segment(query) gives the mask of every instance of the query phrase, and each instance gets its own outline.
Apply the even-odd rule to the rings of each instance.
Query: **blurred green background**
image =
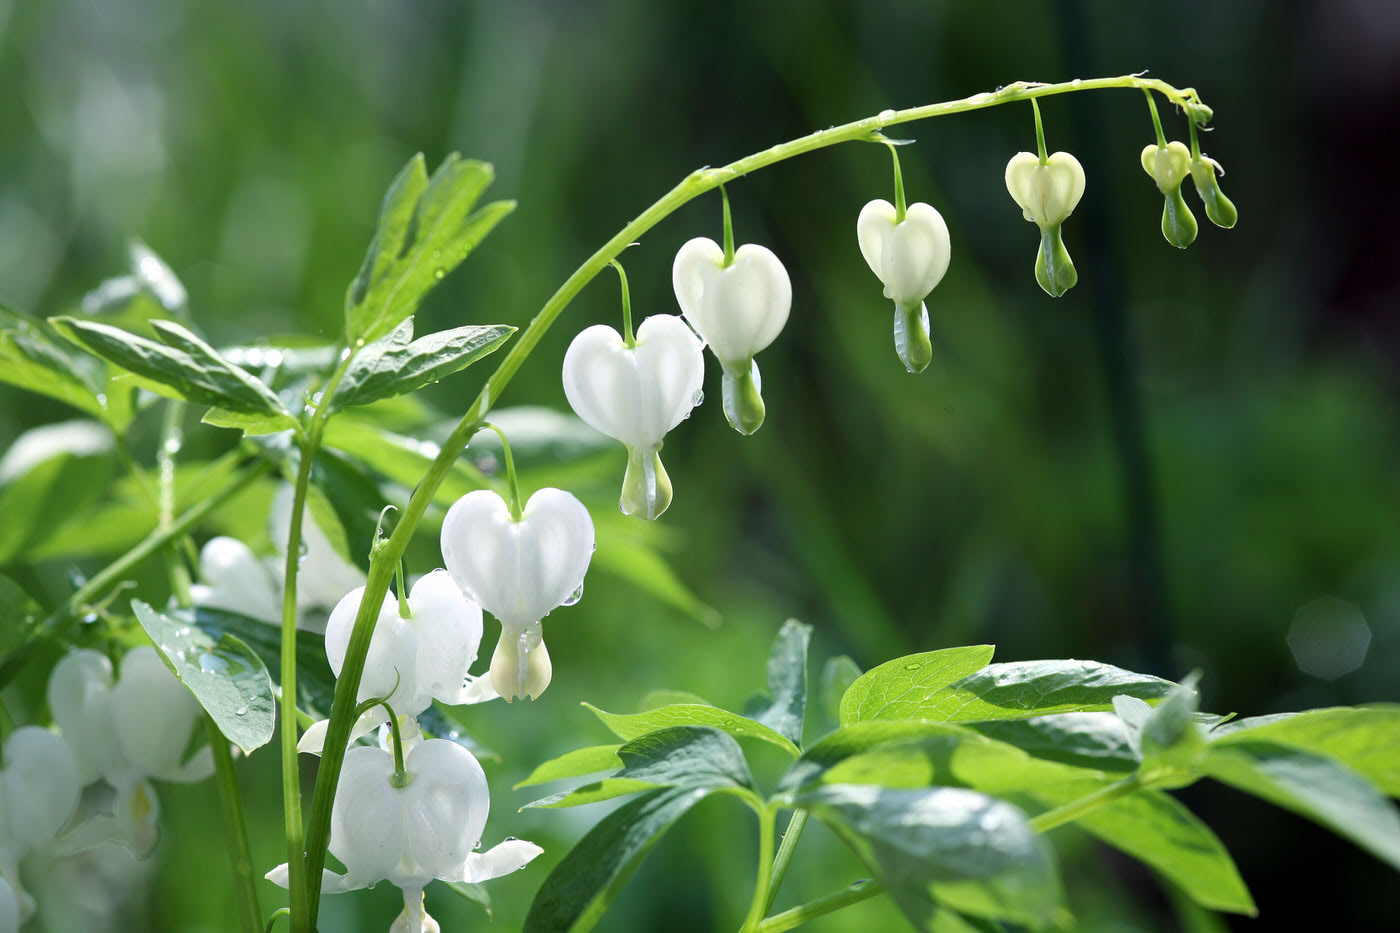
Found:
[[[1400,697],[1400,490],[1396,485],[1397,231],[1386,127],[1400,97],[1400,20],[1387,0],[1320,3],[869,2],[420,2],[120,0],[0,0],[0,298],[32,314],[70,313],[101,279],[124,272],[126,242],[138,236],[168,261],[190,290],[193,317],[217,346],[301,333],[333,339],[385,185],[410,154],[458,151],[496,164],[494,195],[521,205],[421,310],[418,332],[472,322],[523,324],[588,253],[689,171],[880,110],[965,96],[1019,79],[1052,81],[1140,71],[1198,89],[1217,117],[1202,147],[1221,162],[1242,221],[1228,233],[1207,225],[1186,253],[1167,246],[1157,229],[1162,200],[1137,163],[1153,131],[1140,93],[1118,90],[1046,101],[1047,142],[1084,162],[1088,191],[1065,232],[1081,284],[1056,302],[1031,277],[1037,238],[1004,191],[1005,160],[1035,142],[1024,104],[908,126],[902,157],[910,199],[933,202],[953,232],[953,265],[929,302],[936,356],[928,372],[910,377],[893,355],[889,306],[855,246],[854,218],[867,199],[892,196],[884,149],[856,144],[803,157],[731,185],[737,240],[773,247],[793,277],[793,316],[762,362],[768,424],[744,440],[723,422],[716,367],[706,376],[710,400],[668,438],[665,455],[677,498],[658,528],[621,531],[662,552],[700,608],[594,569],[584,601],[548,620],[556,680],[541,702],[468,708],[462,722],[505,760],[486,764],[496,797],[485,844],[516,834],[547,848],[539,864],[494,885],[496,929],[517,929],[536,885],[602,810],[513,813],[532,793],[509,789],[540,760],[607,737],[578,701],[631,711],[649,688],[678,687],[733,707],[761,682],[766,645],[788,615],[816,626],[815,657],[847,652],[865,668],[900,653],[974,642],[996,643],[1000,660],[1084,656],[1176,678],[1201,667],[1206,708],[1245,715]],[[1187,918],[1146,870],[1066,829],[1055,833],[1081,929],[1093,931],[1260,930],[1324,920],[1331,929],[1379,929],[1396,916],[1389,870],[1321,830],[1226,789],[1202,784],[1183,794],[1232,849],[1262,911],[1260,920]],[[733,800],[709,802],[658,846],[599,930],[711,930],[737,927],[751,894],[753,822]],[[212,787],[162,787],[166,826],[149,895],[114,915],[114,930],[233,931],[232,891]],[[688,237],[720,234],[716,197],[686,206],[626,254],[636,314],[674,313],[670,259]],[[577,329],[619,317],[612,275],[587,288],[529,361],[502,402],[564,408],[558,363]],[[786,907],[862,876],[854,857],[814,827],[777,904]],[[272,746],[242,765],[261,871],[282,860],[276,756]],[[606,512],[625,459],[610,448],[575,462],[533,469],[530,482],[566,482]],[[324,931],[383,931],[394,915],[394,890],[326,898]],[[31,426],[76,416],[58,403],[0,386],[0,450]],[[893,910],[873,901],[808,926],[813,932],[899,928]],[[478,367],[421,394],[454,422],[486,376]],[[50,604],[63,597],[68,558],[7,568]],[[429,890],[429,908],[448,930],[488,928],[484,916],[446,891]],[[232,445],[233,433],[190,425],[185,458],[209,459]],[[204,530],[262,530],[264,497]],[[137,423],[137,454],[152,461],[158,418]],[[95,480],[82,492],[96,502],[118,494]],[[1182,118],[1165,112],[1169,135],[1185,136]]]

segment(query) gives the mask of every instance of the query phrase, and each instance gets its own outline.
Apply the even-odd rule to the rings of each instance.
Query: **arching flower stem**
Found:
[[[904,221],[907,211],[907,204],[897,144],[892,141],[887,142],[893,164],[895,221],[896,225]]]
[[[1144,88],[1143,92],[1146,97],[1156,136],[1158,148],[1166,148],[1167,142],[1153,94],[1150,89]],[[1194,143],[1195,135],[1194,121],[1189,121],[1192,125],[1192,137]]]
[[[508,495],[508,504],[513,521],[521,521],[523,514],[519,486],[512,453],[509,443],[503,431],[495,425],[489,422],[482,422],[478,429],[488,429],[494,432],[500,439],[502,446],[507,475]],[[624,295],[626,294],[625,277],[624,279]]]
[[[735,255],[734,235],[730,203],[723,183],[718,184],[721,195],[723,219],[723,243],[724,257],[723,266],[727,268],[733,264]]]
[[[312,933],[319,900],[319,884],[308,889],[306,877],[319,878],[324,865],[332,805],[354,717],[353,712],[379,606],[387,592],[394,568],[438,489],[472,435],[480,429],[488,411],[557,318],[586,285],[623,250],[686,203],[728,181],[796,156],[846,142],[867,141],[885,127],[1061,94],[1115,88],[1151,88],[1187,111],[1192,120],[1207,123],[1212,115],[1194,89],[1179,89],[1163,81],[1134,75],[1044,84],[1017,82],[993,92],[985,92],[962,99],[900,110],[889,110],[853,122],[825,129],[754,153],[720,168],[697,169],[608,239],[563,282],[524,329],[449,436],[410,499],[401,521],[371,565],[364,595],[338,682],[322,759],[317,776],[303,862],[292,856],[293,904],[301,897],[310,909],[293,910],[293,933]],[[289,749],[284,742],[283,757],[295,759],[294,729]],[[284,653],[294,644],[286,638]]]
[[[624,268],[617,259],[613,259],[608,262],[617,272],[620,282],[624,329],[623,336],[625,346],[632,348],[636,346],[636,341],[632,321],[629,286],[627,277]]]
[[[1039,162],[1042,166],[1048,164],[1048,158],[1042,119],[1038,104],[1036,100],[1032,97],[1031,102],[1033,110],[1037,142],[1037,147]]]

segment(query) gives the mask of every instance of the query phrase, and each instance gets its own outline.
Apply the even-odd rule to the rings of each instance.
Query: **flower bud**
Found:
[[[922,202],[910,205],[903,220],[896,222],[897,210],[888,201],[877,199],[866,204],[857,221],[858,242],[863,256],[885,287],[884,294],[895,302],[894,334],[897,353],[909,372],[921,372],[932,359],[932,351],[925,299],[946,273],[950,256],[949,235],[945,221],[937,210]]]
[[[1191,157],[1188,148],[1179,141],[1174,141],[1165,146],[1147,145],[1141,152],[1141,163],[1145,172],[1152,178],[1165,199],[1161,225],[1163,235],[1171,245],[1185,249],[1195,240],[1199,226],[1180,193],[1181,184],[1190,170]]]
[[[1025,220],[1037,224],[1041,231],[1041,242],[1035,265],[1036,280],[1051,297],[1060,297],[1077,282],[1077,272],[1064,245],[1060,228],[1078,204],[1085,187],[1085,178],[1081,165],[1075,157],[1065,152],[1057,152],[1047,157],[1043,164],[1034,153],[1022,152],[1012,157],[1006,168],[1005,179],[1009,193],[1022,209]]]
[[[684,243],[673,262],[673,287],[682,312],[721,362],[725,375],[725,413],[732,426],[742,434],[752,434],[763,423],[764,407],[754,378],[753,356],[773,342],[785,324],[791,308],[791,284],[784,266],[768,248],[753,244],[742,245],[734,253],[731,264],[725,265],[724,251],[712,240],[700,236]]]
[[[1217,180],[1217,173],[1223,175],[1224,171],[1218,162],[1208,157],[1200,156],[1192,160],[1190,168],[1192,179],[1196,189],[1204,204],[1206,213],[1211,222],[1222,228],[1231,228],[1236,224],[1238,215],[1236,207],[1223,193]]]
[[[515,698],[535,699],[547,688],[552,676],[552,666],[547,649],[543,642],[540,623],[520,627],[504,625],[491,662],[490,675],[492,685],[498,694],[509,701]]]
[[[671,486],[658,455],[664,436],[689,415],[700,399],[704,372],[703,345],[679,316],[657,315],[646,318],[637,330],[635,344],[629,347],[612,327],[597,324],[582,331],[571,343],[563,362],[563,386],[571,407],[588,425],[626,445],[629,456],[620,503],[623,513],[652,520],[664,512],[671,502]]]

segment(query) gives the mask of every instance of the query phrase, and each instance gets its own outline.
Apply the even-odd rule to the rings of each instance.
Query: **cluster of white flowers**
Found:
[[[57,732],[32,724],[15,730],[5,742],[0,760],[0,933],[15,930],[35,912],[35,902],[21,884],[19,866],[28,857],[53,860],[117,843],[138,857],[149,854],[158,838],[159,800],[151,781],[197,781],[212,773],[212,758],[207,747],[185,758],[200,707],[150,647],[135,647],[123,657],[118,678],[107,655],[85,649],[72,650],[55,665],[47,683],[47,700]]]

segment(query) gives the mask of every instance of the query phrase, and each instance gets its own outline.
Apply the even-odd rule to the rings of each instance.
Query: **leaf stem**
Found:
[[[193,506],[163,529],[158,528],[123,555],[91,578],[70,596],[64,604],[40,624],[33,638],[0,665],[0,687],[12,680],[38,640],[54,635],[83,607],[118,583],[135,567],[194,527],[209,514],[222,506],[270,469],[271,463],[263,461],[254,465],[226,487]]]
[[[227,830],[230,859],[233,867],[243,933],[259,933],[261,926],[261,912],[258,902],[254,865],[249,845],[241,797],[229,743],[211,717],[205,715],[205,722],[214,761],[216,781]]]
[[[772,879],[775,810],[755,795],[750,805],[759,820],[759,851],[757,861],[755,887],[750,909],[740,933],[754,933],[763,920],[770,902],[770,884]]]
[[[882,894],[886,892],[885,886],[877,880],[862,880],[854,883],[846,888],[769,917],[756,927],[755,933],[781,933],[801,925],[813,919]]]
[[[797,808],[793,813],[784,832],[773,864],[771,881],[764,912],[770,909],[784,878],[811,811],[804,808]]]
[[[413,492],[400,523],[371,564],[364,596],[354,625],[336,691],[313,798],[311,819],[306,840],[306,873],[318,879],[324,865],[331,809],[353,719],[352,713],[378,611],[393,574],[394,563],[402,554],[443,480],[453,468],[463,448],[530,353],[577,294],[622,251],[683,205],[725,182],[802,154],[850,141],[868,141],[884,127],[1066,93],[1113,88],[1152,88],[1189,111],[1205,109],[1195,91],[1137,75],[1044,84],[1021,82],[958,100],[883,113],[819,131],[755,153],[719,168],[694,171],[605,242],[564,281],[525,328],[442,446],[430,467]],[[319,886],[309,892],[313,925],[319,901]]]
[[[1040,814],[1029,821],[1031,826],[1036,832],[1043,833],[1073,821],[1094,810],[1144,789],[1148,784],[1136,773],[1102,788],[1079,799]]]

